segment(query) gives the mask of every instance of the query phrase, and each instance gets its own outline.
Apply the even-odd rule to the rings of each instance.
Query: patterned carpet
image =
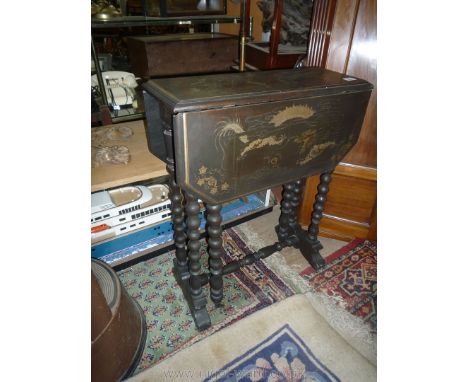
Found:
[[[186,381],[221,382],[340,382],[376,382],[376,365],[370,362],[333,328],[325,318],[314,309],[311,298],[313,293],[297,294],[256,312],[172,356],[152,367],[130,378],[129,382],[147,382],[151,381],[164,382]]]
[[[313,381],[340,382],[340,379],[321,362],[302,339],[289,325],[285,325],[242,355],[215,372],[213,376],[207,378],[202,382],[223,382],[244,381],[248,382],[269,381],[281,382],[294,381],[315,382]]]
[[[376,243],[366,240],[356,239],[347,245],[326,258],[327,265],[317,273],[312,267],[308,267],[299,274],[309,283],[313,291],[322,292],[329,296],[341,306],[353,314],[360,317],[369,324],[372,332],[376,332],[377,324],[377,250]]]
[[[211,318],[212,326],[207,330],[201,333],[197,331],[182,293],[175,280],[172,271],[172,263],[174,256],[174,252],[170,252],[118,272],[119,277],[130,295],[141,305],[146,317],[148,333],[144,352],[135,374],[159,362],[178,351],[187,347],[198,341],[252,313],[294,294],[292,289],[261,260],[256,263],[230,275],[224,277],[224,307],[216,308],[209,298],[207,308]],[[223,232],[224,251],[223,258],[224,263],[251,253],[252,252],[232,228]],[[202,239],[202,268],[207,269],[207,252],[206,243]],[[209,296],[208,285],[204,290],[205,296]]]

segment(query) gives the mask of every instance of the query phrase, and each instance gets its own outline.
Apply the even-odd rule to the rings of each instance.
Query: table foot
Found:
[[[300,250],[301,253],[304,257],[315,270],[320,270],[326,263],[319,251],[324,248],[318,239],[315,240],[311,239],[307,232],[297,225],[295,230],[293,242],[294,247]]]
[[[189,277],[185,277],[178,271],[177,264],[177,259],[174,259],[174,275],[178,283],[182,290],[184,297],[187,302],[189,306],[190,311],[193,318],[196,326],[199,331],[203,331],[211,326],[211,321],[208,313],[206,309],[206,305],[207,301],[204,295],[199,296],[194,299],[191,293]]]

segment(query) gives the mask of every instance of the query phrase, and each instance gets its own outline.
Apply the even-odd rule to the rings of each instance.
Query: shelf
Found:
[[[141,261],[142,260],[173,249],[173,233],[171,219],[166,221],[145,227],[127,234],[119,236],[97,243],[92,246],[91,255],[104,261],[114,267]],[[270,203],[270,192],[260,192],[262,193],[253,194],[241,199],[237,199],[224,205],[221,214],[223,219],[222,224],[223,229],[229,228],[269,212],[273,209]],[[205,237],[205,227],[206,221],[204,212],[200,212],[200,231],[201,237]],[[268,204],[264,205],[267,198]]]
[[[122,145],[128,147],[130,151],[131,159],[129,163],[120,165],[108,164],[93,168],[91,171],[91,192],[99,191],[132,183],[160,177],[167,175],[166,164],[149,152],[147,142],[145,128],[143,119],[137,121],[127,122],[121,125],[133,129],[133,136],[125,140],[116,140],[108,141],[107,145],[111,146],[116,145]],[[112,125],[93,128],[94,131],[109,129],[113,127],[118,127],[119,125],[114,124]]]
[[[107,20],[92,19],[91,24],[92,28],[100,29],[109,28],[134,27],[141,26],[181,25],[212,24],[232,23],[236,24],[241,22],[240,17],[236,17],[223,15],[217,15],[215,16],[191,16],[169,17],[156,17],[134,16],[129,16],[117,17]]]
[[[112,122],[115,123],[125,122],[130,121],[144,119],[145,117],[145,113],[141,111],[136,110],[133,108],[127,108],[129,109],[114,110],[110,112],[111,114]]]
[[[152,258],[161,254],[175,249],[174,240],[169,240],[169,241],[159,246],[152,247],[115,260],[108,263],[114,270],[118,271],[129,267],[133,265]],[[268,207],[264,207],[246,214],[239,218],[228,221],[222,223],[223,230],[230,228],[263,215],[269,213],[273,210],[273,205]],[[201,231],[201,240],[206,236],[206,232],[203,228]]]

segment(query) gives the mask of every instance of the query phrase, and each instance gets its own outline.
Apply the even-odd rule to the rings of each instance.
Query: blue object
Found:
[[[167,221],[150,226],[144,229],[133,232],[102,243],[99,243],[91,247],[91,256],[99,259],[111,264],[124,258],[150,249],[155,250],[160,246],[164,244],[171,244],[173,239],[173,231],[171,219]],[[221,211],[223,221],[228,221],[260,209],[265,207],[264,202],[255,194],[247,195],[247,202],[242,201],[242,199],[238,199],[224,206]],[[200,215],[201,224],[199,228],[204,229],[206,222],[203,211]]]
[[[339,378],[326,366],[322,363],[301,338],[287,323],[277,331],[237,358],[233,360],[218,370],[211,370],[203,382],[249,382],[253,380],[258,381],[292,381],[340,382]]]

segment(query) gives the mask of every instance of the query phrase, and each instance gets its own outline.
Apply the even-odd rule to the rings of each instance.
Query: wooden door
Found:
[[[377,110],[376,41],[376,0],[350,0],[346,1],[337,1],[327,54],[325,68],[361,78],[371,82],[375,87],[371,96],[359,140],[355,146],[337,167],[332,177],[322,220],[320,226],[320,235],[348,241],[356,237],[376,240],[377,228],[377,122],[376,114]],[[299,221],[302,225],[309,226],[310,218],[319,177],[311,177],[307,179],[303,200],[299,212]]]

